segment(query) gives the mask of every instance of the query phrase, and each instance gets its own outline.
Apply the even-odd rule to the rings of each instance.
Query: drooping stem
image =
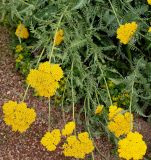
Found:
[[[23,102],[24,102],[28,92],[28,90],[30,86],[29,84],[26,88],[22,101]]]

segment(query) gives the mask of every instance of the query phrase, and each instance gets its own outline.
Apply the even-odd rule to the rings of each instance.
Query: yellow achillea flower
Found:
[[[55,46],[57,46],[61,44],[61,43],[64,39],[64,31],[61,29],[57,31],[54,37],[54,42]]]
[[[121,108],[116,107],[118,106],[112,105],[109,107],[109,120],[112,120],[115,116],[123,111],[123,109]]]
[[[54,80],[59,81],[60,81],[61,78],[63,78],[63,72],[60,66],[58,65],[60,64],[51,64],[48,62],[46,62],[39,65],[39,71],[46,72],[47,73],[51,73],[52,76]]]
[[[66,157],[72,157],[84,159],[86,155],[87,154],[91,153],[94,149],[93,143],[91,139],[90,140],[88,132],[84,132],[79,134],[78,133],[78,137],[74,136],[69,136],[67,139],[67,143],[64,143],[63,148],[64,149],[63,152]]]
[[[108,124],[108,129],[115,134],[116,137],[120,137],[120,136],[128,134],[131,130],[131,127],[134,127],[130,125],[133,125],[133,115],[128,112],[127,112],[123,114],[121,113],[117,114]]]
[[[117,37],[120,41],[120,42],[124,44],[128,44],[128,43],[131,39],[135,32],[136,32],[138,24],[137,26],[136,22],[130,22],[132,23],[127,23],[123,25],[119,25],[121,26],[117,29]]]
[[[151,0],[147,0],[148,4],[151,5]]]
[[[28,29],[24,26],[25,25],[21,23],[17,26],[16,33],[15,31],[16,36],[23,39],[27,39],[29,36],[29,34]]]
[[[22,45],[17,45],[16,48],[15,52],[18,53],[20,53],[23,49]]]
[[[31,69],[30,72],[27,77],[27,83],[33,87],[39,96],[50,97],[54,95],[55,95],[57,88],[59,88],[59,86],[58,82],[63,76],[63,72],[61,68],[58,64],[50,64],[49,62],[45,62],[41,64],[40,64],[38,69]]]
[[[52,151],[56,150],[56,146],[60,143],[61,139],[61,134],[59,129],[55,129],[51,132],[46,132],[46,134],[42,137],[41,142],[42,145],[46,147],[48,151]]]
[[[95,114],[101,114],[102,111],[104,106],[103,105],[99,105],[96,107]]]
[[[62,135],[65,136],[71,135],[73,132],[75,128],[75,123],[76,122],[72,121],[67,123],[62,131]]]
[[[29,127],[35,120],[36,116],[35,110],[33,109],[27,108],[27,107],[26,103],[22,102],[18,104],[16,104],[18,103],[13,101],[9,101],[3,105],[4,120],[7,125],[11,126],[13,131],[25,132]]]
[[[127,160],[132,160],[130,159],[138,160],[143,159],[144,154],[145,155],[147,148],[146,144],[143,140],[142,137],[143,139],[142,135],[137,132],[130,132],[127,136],[126,138],[122,139],[118,142],[118,149],[119,157],[122,158],[126,159]]]

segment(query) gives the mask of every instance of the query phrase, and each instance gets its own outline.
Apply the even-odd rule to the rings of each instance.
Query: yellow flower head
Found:
[[[27,83],[33,87],[39,96],[50,97],[54,95],[55,95],[57,88],[59,88],[59,86],[58,82],[63,76],[63,72],[61,68],[58,64],[50,64],[49,62],[45,62],[41,64],[40,64],[38,69],[31,69],[30,72],[27,77]],[[54,68],[55,65],[55,70]]]
[[[22,45],[17,45],[16,48],[15,52],[18,53],[20,53],[23,49]]]
[[[54,80],[59,81],[60,81],[61,78],[63,78],[63,71],[59,65],[60,64],[50,64],[49,62],[45,62],[45,63],[40,64],[38,70],[43,72],[50,73],[53,77]]]
[[[46,134],[42,137],[41,142],[42,145],[48,149],[46,150],[53,151],[55,150],[57,145],[60,143],[61,139],[61,134],[59,129],[55,129],[51,132],[46,132]]]
[[[16,36],[23,39],[27,39],[29,36],[29,34],[28,29],[24,26],[25,25],[21,23],[17,26],[16,33],[15,31]]]
[[[101,114],[104,106],[102,105],[98,105],[95,111],[95,114]]]
[[[151,0],[147,0],[148,4],[151,5]]]
[[[145,155],[147,148],[146,144],[143,140],[142,137],[143,139],[142,135],[137,132],[130,132],[127,136],[126,138],[122,139],[118,142],[118,149],[119,157],[122,158],[126,159],[127,160],[132,160],[130,159],[138,160],[143,159],[144,154]]]
[[[67,123],[62,131],[62,135],[65,136],[71,135],[73,132],[75,128],[75,122],[71,121],[73,122],[69,122]]]
[[[115,116],[123,111],[123,109],[121,108],[116,107],[118,106],[112,105],[109,107],[109,120],[112,120]]]
[[[54,42],[55,46],[57,46],[61,44],[61,43],[64,39],[64,31],[61,29],[57,31],[54,37]]]
[[[36,116],[35,110],[33,109],[27,108],[27,107],[26,103],[22,102],[18,104],[16,104],[18,103],[13,101],[9,101],[3,105],[4,120],[7,125],[11,126],[13,131],[25,132],[35,120]]]
[[[133,126],[133,115],[128,112],[127,112],[123,114],[121,113],[117,114],[108,124],[108,129],[115,134],[116,137],[120,137],[120,136],[128,134],[131,130],[131,129]]]
[[[132,23],[127,23],[123,25],[119,25],[121,26],[117,29],[117,37],[120,41],[120,42],[124,44],[128,44],[128,43],[131,39],[135,32],[136,32],[138,24],[137,26],[136,22],[130,22]]]
[[[67,139],[67,143],[64,143],[63,147],[64,151],[63,152],[66,157],[72,157],[84,159],[86,155],[87,154],[91,153],[94,149],[93,143],[91,139],[89,138],[89,134],[87,132],[83,132],[83,133],[78,134],[78,137],[74,136],[69,136]]]

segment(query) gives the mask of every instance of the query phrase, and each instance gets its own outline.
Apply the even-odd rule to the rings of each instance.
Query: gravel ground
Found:
[[[10,127],[6,126],[3,120],[2,108],[1,107],[4,103],[8,101],[8,100],[21,101],[25,90],[25,83],[23,77],[15,70],[15,66],[13,57],[9,48],[9,36],[8,31],[5,27],[0,27],[0,160],[75,160],[71,158],[65,158],[61,151],[61,144],[55,152],[49,152],[40,144],[40,140],[43,135],[47,130],[47,108],[48,104],[47,100],[38,98],[33,96],[30,89],[25,102],[30,106],[34,107],[37,113],[37,119],[25,133],[21,134],[14,132],[12,132]],[[151,125],[139,118],[135,121],[136,125],[136,129],[141,132],[144,136],[145,141],[147,142],[150,149],[148,149],[148,156],[151,151]],[[109,153],[113,148],[109,141],[105,136],[95,140],[97,146],[99,150],[106,158],[106,160],[118,160],[115,158]],[[51,124],[52,129],[56,128],[63,129],[64,124],[60,108],[52,107],[51,113],[52,117]],[[103,160],[102,156],[98,152],[94,152],[95,160]],[[70,114],[66,114],[65,117],[66,121],[72,120]],[[85,160],[89,160],[92,158],[86,157]]]

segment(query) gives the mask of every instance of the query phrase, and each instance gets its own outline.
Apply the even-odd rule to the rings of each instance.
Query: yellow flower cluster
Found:
[[[151,5],[151,0],[147,0],[148,4]]]
[[[111,106],[109,112],[110,112],[109,114],[109,118],[110,122],[108,124],[108,129],[115,134],[116,137],[120,137],[120,136],[128,134],[131,130],[131,127],[133,127],[133,115],[128,112],[126,112],[120,108],[118,108],[115,106]],[[123,113],[124,112],[126,113]]]
[[[73,122],[68,122],[65,126],[63,130],[62,128],[62,134],[63,136],[67,136],[72,134],[75,128],[75,122],[71,121]]]
[[[148,32],[151,32],[151,28],[150,26]]]
[[[22,102],[18,104],[16,104],[18,103],[13,101],[9,101],[3,105],[4,120],[7,125],[11,126],[13,131],[25,132],[33,122],[34,122],[36,117],[36,113],[35,113],[34,109],[27,108],[27,107],[26,103]]]
[[[121,108],[116,107],[118,106],[111,105],[109,109],[109,120],[113,120],[114,117],[118,114],[122,112],[124,110]]]
[[[41,144],[47,148],[47,150],[52,151],[56,150],[56,146],[60,143],[61,139],[61,134],[59,129],[55,129],[51,132],[46,132],[46,134],[42,137],[41,142]]]
[[[61,43],[64,39],[64,31],[61,29],[57,31],[54,37],[54,45],[57,46],[61,44]]]
[[[19,55],[16,60],[16,62],[21,62],[23,58],[24,58],[22,54],[19,54]]]
[[[130,132],[127,136],[126,138],[122,139],[118,142],[118,149],[119,157],[122,158],[126,159],[127,160],[132,160],[130,159],[138,160],[143,159],[144,154],[145,155],[147,148],[146,144],[145,143],[142,138],[143,138],[142,135],[137,132]]]
[[[119,105],[117,104],[127,105],[129,102],[129,95],[126,91],[125,93],[120,93],[120,94],[116,96],[112,96],[112,99],[114,103],[115,104]]]
[[[29,36],[29,34],[28,29],[24,26],[25,25],[20,23],[17,27],[16,32],[15,31],[16,36],[23,39],[27,39]]]
[[[74,137],[73,135],[68,137],[67,139],[67,143],[64,143],[63,147],[64,151],[63,150],[64,155],[68,157],[72,157],[84,159],[86,154],[87,154],[91,153],[94,149],[93,143],[91,139],[89,138],[89,134],[87,132],[83,132],[83,133],[78,134],[78,139],[75,135]]]
[[[62,148],[63,150],[64,155],[68,157],[83,158],[81,159],[85,158],[85,155],[91,153],[94,149],[93,143],[89,136],[88,132],[79,133],[77,137],[74,135],[70,135],[72,134],[74,129],[75,129],[75,122],[71,121],[72,122],[68,122],[65,126],[63,130],[62,128],[62,135],[64,136],[68,136],[66,140],[67,142],[63,144]],[[46,132],[46,134],[42,137],[41,142],[41,144],[47,148],[47,150],[52,151],[56,150],[57,145],[60,143],[61,139],[61,133],[59,129],[55,129],[51,132]]]
[[[101,114],[102,111],[104,106],[103,105],[99,105],[96,107],[95,114]]]
[[[27,83],[33,87],[36,91],[39,96],[50,97],[54,95],[55,95],[57,88],[59,88],[59,86],[58,82],[63,76],[63,72],[59,64],[50,64],[49,62],[45,62],[40,64],[38,69],[31,69],[30,72],[27,77]]]
[[[17,45],[16,48],[15,52],[18,53],[20,53],[23,49],[22,45]]]
[[[120,42],[124,44],[128,44],[128,43],[131,39],[135,32],[136,32],[138,24],[137,26],[136,22],[130,22],[132,23],[127,23],[123,25],[119,25],[121,26],[117,29],[117,37],[120,41]]]

